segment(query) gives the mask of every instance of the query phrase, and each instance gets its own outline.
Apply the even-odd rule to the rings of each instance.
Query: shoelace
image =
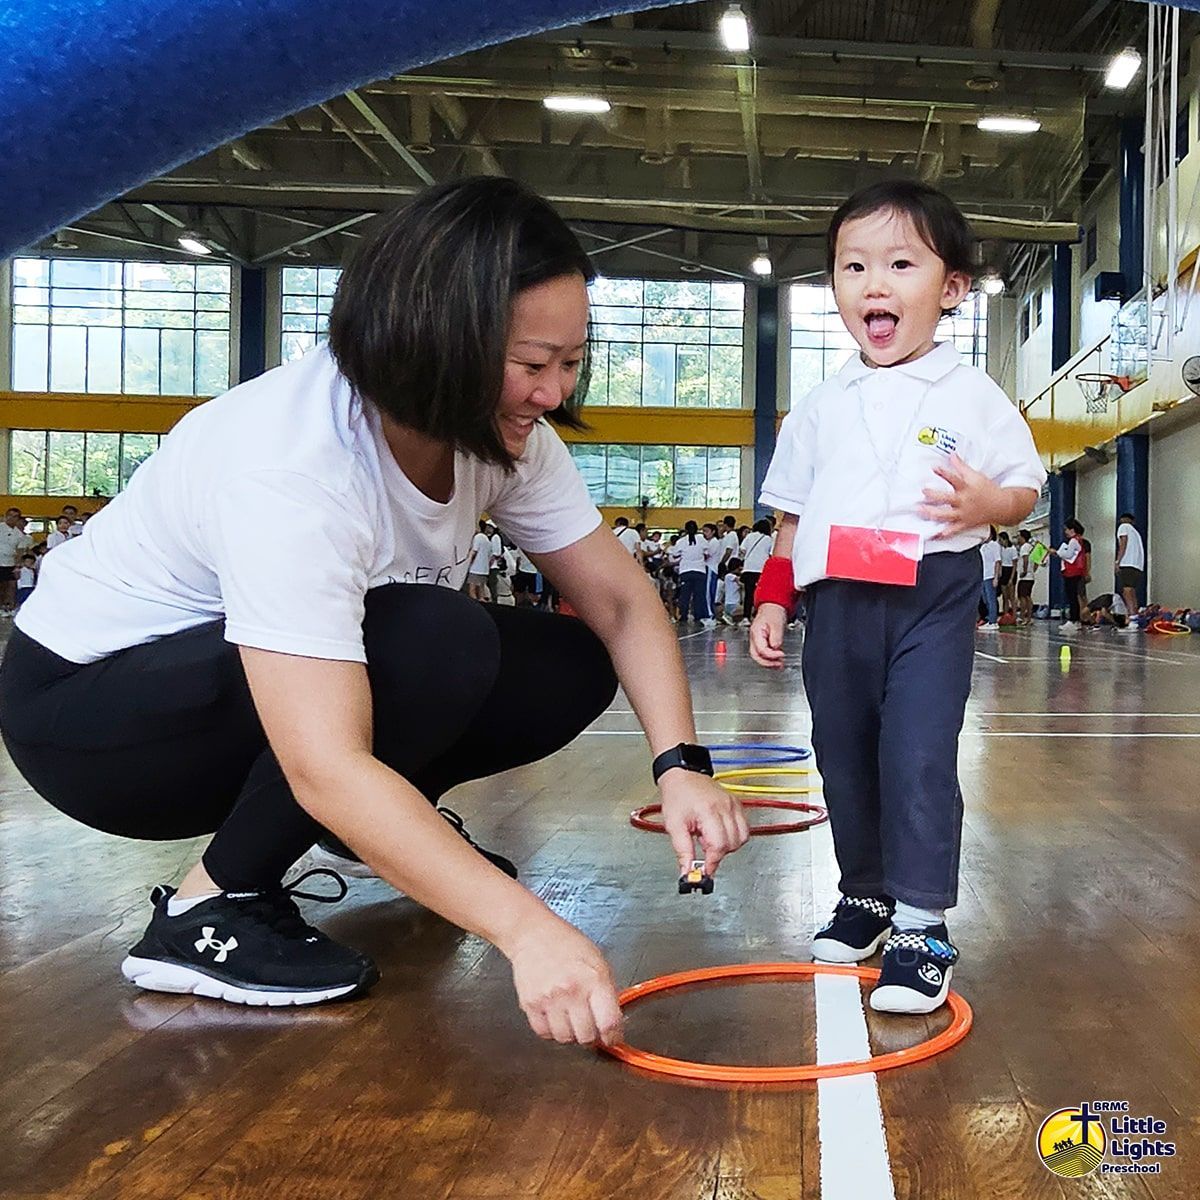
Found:
[[[317,932],[304,919],[295,901],[296,897],[323,903],[337,903],[347,895],[348,887],[342,876],[328,868],[313,868],[290,882],[274,889],[248,893],[226,893],[227,897],[238,902],[242,912],[255,918],[282,937],[295,939],[311,936]],[[334,896],[302,890],[300,886],[315,875],[333,878],[339,889],[338,895]]]

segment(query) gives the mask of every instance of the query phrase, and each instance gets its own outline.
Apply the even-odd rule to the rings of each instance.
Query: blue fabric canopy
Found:
[[[0,1],[0,259],[121,194],[255,128],[387,75],[532,33],[653,5],[635,0],[16,0]]]
[[[9,0],[0,5],[0,255],[5,257],[121,194],[252,129],[392,73],[521,36],[655,4],[615,0]],[[1200,10],[1200,0],[1172,0],[1180,7]]]

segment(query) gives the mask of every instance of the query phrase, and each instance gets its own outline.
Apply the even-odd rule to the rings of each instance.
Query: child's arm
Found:
[[[964,462],[957,454],[952,454],[948,466],[934,468],[936,474],[947,482],[953,490],[947,493],[930,488],[924,489],[925,503],[919,511],[924,518],[940,522],[944,526],[935,537],[942,538],[986,525],[1009,526],[1018,524],[1028,516],[1038,499],[1038,490],[1026,487],[1002,487]]]
[[[752,659],[760,665],[778,669],[784,665],[783,641],[788,617],[787,610],[779,604],[760,600],[750,633],[750,652]],[[771,558],[782,558],[791,564],[793,545],[798,524],[798,515],[785,513],[777,531],[777,541]]]

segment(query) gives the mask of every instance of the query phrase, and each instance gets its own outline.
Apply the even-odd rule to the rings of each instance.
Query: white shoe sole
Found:
[[[378,878],[377,873],[368,864],[357,859],[346,858],[317,844],[308,851],[308,860],[313,866],[332,870],[344,876],[362,879]]]
[[[811,954],[814,961],[845,965],[862,962],[874,955],[892,933],[890,927],[882,931],[874,941],[864,948],[856,948],[829,938],[815,938],[812,944]]]
[[[175,994],[190,994],[250,1006],[295,1006],[315,1004],[345,996],[358,989],[357,983],[316,991],[295,992],[270,990],[259,991],[240,987],[207,975],[197,970],[175,964],[128,955],[120,966],[124,977],[142,989]]]
[[[870,1006],[874,1011],[897,1014],[928,1014],[934,1012],[944,1004],[949,990],[952,973],[952,968],[945,968],[942,985],[937,994],[931,997],[913,989],[895,985],[876,987],[870,994]]]

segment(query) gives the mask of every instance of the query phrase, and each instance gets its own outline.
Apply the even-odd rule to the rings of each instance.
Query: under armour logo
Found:
[[[216,951],[214,962],[221,963],[226,962],[229,952],[237,948],[238,944],[236,937],[230,937],[227,941],[223,942],[214,937],[215,927],[207,926],[202,928],[202,937],[195,942],[195,949],[201,953],[205,950],[210,949]]]
[[[940,987],[942,980],[942,974],[941,969],[932,963],[926,962],[918,970],[919,977],[926,983],[936,987]]]

